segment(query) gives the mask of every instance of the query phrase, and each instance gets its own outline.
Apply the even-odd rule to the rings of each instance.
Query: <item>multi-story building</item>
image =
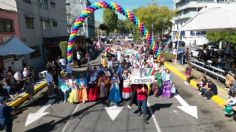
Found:
[[[181,26],[183,26],[187,21],[198,13],[202,8],[207,7],[215,7],[228,4],[236,4],[236,0],[174,0],[174,8],[176,11],[176,15],[173,20],[173,29],[172,27],[173,34],[171,35],[175,36],[175,34]],[[187,44],[185,45],[202,45],[208,43],[208,41],[205,35],[206,32],[202,31],[182,31],[180,35],[182,40]]]
[[[65,0],[0,0],[0,4],[5,6],[7,10],[8,9],[12,9],[16,11],[18,19],[18,23],[20,34],[20,39],[28,46],[34,50],[34,52],[28,55],[25,55],[24,58],[25,62],[36,69],[41,69],[45,65],[45,61],[49,54],[51,50],[45,47],[50,47],[50,43],[54,43],[52,41],[48,41],[48,39],[55,38],[59,38],[63,37],[68,36],[66,22],[66,9]]]
[[[91,2],[88,0],[66,0],[66,6],[67,18],[67,22],[68,32],[70,32],[71,26],[72,26],[74,21],[87,6],[91,5]],[[92,13],[86,18],[84,23],[83,25],[78,32],[78,35],[81,36],[85,36],[87,38],[94,38],[95,36],[95,24],[94,13]]]

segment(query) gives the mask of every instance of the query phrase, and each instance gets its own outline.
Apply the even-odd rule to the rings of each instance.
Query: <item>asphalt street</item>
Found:
[[[25,124],[27,117],[30,113],[34,113],[38,111],[47,104],[48,100],[45,96],[41,96],[31,104],[21,108],[21,113],[17,115],[16,119],[14,121],[13,132],[50,132],[48,131],[56,132],[157,132],[158,130],[164,132],[234,132],[236,129],[236,123],[230,118],[225,117],[222,109],[210,100],[207,100],[199,95],[197,90],[185,84],[184,81],[175,76],[174,75],[174,80],[179,90],[179,95],[191,106],[197,106],[198,119],[190,115],[178,108],[181,104],[175,97],[171,98],[155,97],[151,96],[147,99],[150,105],[149,110],[149,124],[144,124],[142,118],[133,112],[138,108],[134,105],[130,111],[127,107],[127,102],[122,102],[119,107],[120,111],[114,121],[110,118],[105,108],[107,108],[107,102],[100,101],[83,104],[70,104],[68,103],[64,104],[60,98],[56,98],[56,101],[45,110],[48,114],[40,118],[27,126]],[[117,113],[116,109],[109,114]]]

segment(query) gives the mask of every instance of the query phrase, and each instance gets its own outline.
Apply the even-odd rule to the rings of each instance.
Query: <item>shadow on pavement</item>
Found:
[[[44,132],[52,131],[54,129],[56,125],[61,124],[59,123],[65,124],[67,120],[68,121],[72,116],[73,118],[76,117],[80,116],[80,115],[88,110],[93,107],[101,103],[99,100],[97,103],[96,101],[96,103],[81,110],[77,112],[72,115],[69,115],[55,122],[56,121],[52,121],[48,123],[46,123],[41,125],[26,131],[27,132],[39,132],[46,131]]]
[[[151,118],[152,114],[155,114],[156,111],[158,111],[163,108],[168,108],[172,106],[174,104],[172,103],[168,103],[164,104],[160,103],[157,103],[149,107],[148,112],[149,113],[147,119],[148,120]],[[150,111],[151,109],[153,113],[151,113]]]

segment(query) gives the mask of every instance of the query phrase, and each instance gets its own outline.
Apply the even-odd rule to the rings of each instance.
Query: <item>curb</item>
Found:
[[[167,62],[166,63],[165,61],[164,66],[170,70],[172,72],[178,76],[183,80],[186,80],[186,78],[184,74],[179,71],[174,67],[172,66]],[[225,107],[224,103],[225,105],[225,100],[217,95],[215,95],[210,99],[212,100],[219,106],[223,108]],[[199,89],[197,87],[197,82],[193,80],[191,80],[190,83],[190,85],[194,87],[195,89]]]
[[[23,103],[24,103],[25,100],[28,99],[29,95],[28,93],[24,93],[22,96],[17,99],[13,101],[8,103],[7,105],[12,107],[16,107]],[[41,81],[43,82],[39,82],[41,83],[34,86],[34,95],[36,93],[43,88],[47,86],[47,85],[46,81]]]

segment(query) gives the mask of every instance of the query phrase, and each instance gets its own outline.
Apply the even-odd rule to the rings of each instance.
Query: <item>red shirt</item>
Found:
[[[137,100],[142,101],[142,100],[146,100],[147,99],[147,95],[148,93],[146,87],[144,91],[143,92],[142,88],[138,88],[136,89],[137,93]]]

